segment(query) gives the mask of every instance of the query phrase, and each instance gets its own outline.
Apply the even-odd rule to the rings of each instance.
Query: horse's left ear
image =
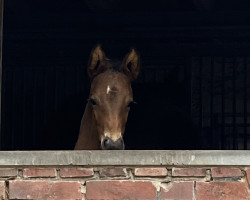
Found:
[[[139,54],[135,49],[131,49],[131,50],[125,57],[122,63],[121,69],[131,80],[132,81],[136,79],[139,73],[140,69],[140,58]]]

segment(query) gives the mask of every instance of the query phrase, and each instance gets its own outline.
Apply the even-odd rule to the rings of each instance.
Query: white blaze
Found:
[[[111,90],[109,84],[107,87],[107,92],[106,92],[108,95]]]

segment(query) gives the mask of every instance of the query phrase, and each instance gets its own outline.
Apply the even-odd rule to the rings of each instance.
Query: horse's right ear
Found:
[[[97,45],[92,51],[90,55],[88,67],[88,74],[90,78],[91,79],[92,79],[97,75],[102,72],[106,70],[107,66],[105,64],[107,60],[105,54],[100,45]]]

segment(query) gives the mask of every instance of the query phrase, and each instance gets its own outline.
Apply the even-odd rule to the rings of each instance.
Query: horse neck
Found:
[[[97,130],[96,125],[96,123],[94,119],[94,115],[92,105],[91,107],[90,103],[87,103],[84,113],[82,118],[81,123],[78,140],[76,144],[75,149],[100,149],[99,139]]]

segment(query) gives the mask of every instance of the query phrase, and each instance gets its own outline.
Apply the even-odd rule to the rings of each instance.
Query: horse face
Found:
[[[130,106],[133,101],[133,96],[131,86],[131,81],[137,78],[139,71],[139,54],[133,49],[127,54],[121,63],[120,68],[116,71],[112,70],[112,64],[109,59],[107,59],[103,51],[99,45],[92,52],[90,58],[89,64],[88,71],[89,76],[92,81],[91,85],[89,103],[92,108],[93,112],[93,116],[95,121],[98,134],[101,145],[101,149],[124,149],[124,143],[122,137],[124,133]]]
[[[108,71],[99,75],[93,80],[91,88],[89,102],[92,107],[94,119],[96,123],[98,133],[101,144],[101,149],[124,149],[124,143],[122,137],[124,133],[128,115],[130,108],[131,102],[133,102],[133,96],[130,81],[127,76],[121,73],[117,72]]]

